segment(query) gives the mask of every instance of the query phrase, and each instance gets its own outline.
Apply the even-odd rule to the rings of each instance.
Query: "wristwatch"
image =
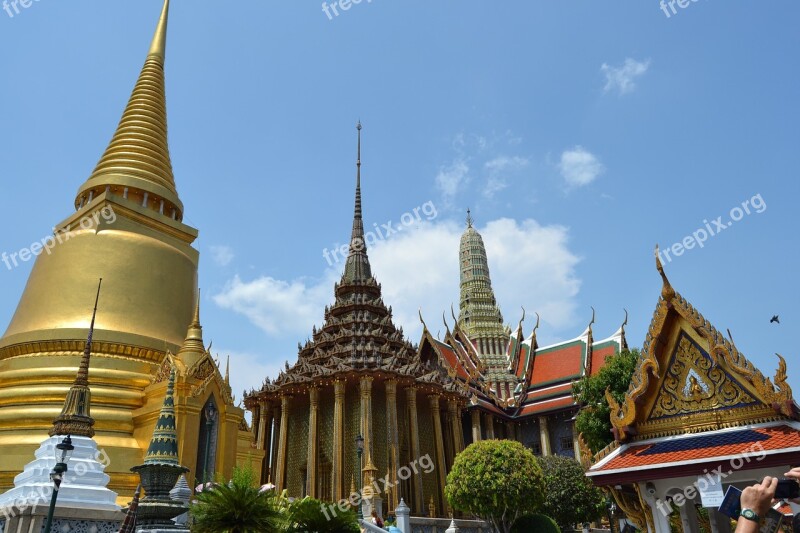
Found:
[[[742,510],[741,509],[740,516],[748,520],[750,520],[759,523],[760,519],[759,515],[752,510],[747,508],[746,508]]]

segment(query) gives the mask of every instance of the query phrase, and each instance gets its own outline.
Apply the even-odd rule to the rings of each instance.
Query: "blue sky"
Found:
[[[800,5],[789,0],[759,2],[699,0],[667,17],[656,0],[620,2],[442,2],[367,0],[329,19],[316,1],[173,1],[166,66],[171,152],[186,222],[199,229],[204,332],[221,356],[231,354],[236,394],[296,358],[296,346],[319,323],[343,264],[329,263],[322,254],[347,240],[352,216],[356,121],[362,119],[365,224],[401,226],[404,213],[420,213],[407,227],[370,247],[374,270],[397,319],[415,343],[419,338],[418,307],[435,333],[443,310],[458,300],[457,243],[468,205],[485,240],[498,299],[508,323],[519,321],[520,307],[542,314],[541,343],[578,337],[597,309],[596,338],[613,334],[629,309],[628,340],[640,347],[662,286],[651,255],[656,242],[666,249],[720,218],[740,220],[664,265],[675,287],[722,331],[730,327],[739,348],[769,376],[775,372],[777,351],[789,360],[790,384],[800,389],[799,352],[792,334],[798,322],[797,231],[800,33],[796,31]],[[54,224],[70,213],[75,192],[90,173],[113,132],[143,62],[161,2],[62,2],[39,0],[13,17],[0,10],[3,82],[0,86],[0,167],[3,203],[0,250],[14,251],[46,236]],[[31,263],[10,271],[0,267],[0,323],[7,325],[27,278]],[[751,214],[730,211],[746,202]],[[768,324],[772,314],[780,314],[781,325]]]

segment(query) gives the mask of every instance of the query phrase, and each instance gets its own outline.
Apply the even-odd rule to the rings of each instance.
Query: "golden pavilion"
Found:
[[[94,331],[93,359],[89,375],[97,445],[109,457],[110,488],[120,495],[120,502],[127,502],[138,485],[138,477],[129,470],[143,461],[164,396],[171,362],[177,367],[175,395],[181,462],[191,467],[190,479],[210,478],[214,473],[230,474],[241,442],[244,457],[250,452],[248,434],[242,424],[244,412],[234,404],[228,380],[204,346],[199,318],[199,296],[197,285],[199,253],[192,245],[199,232],[183,223],[184,207],[178,194],[168,147],[164,68],[170,0],[166,1],[142,70],[115,133],[92,174],[79,188],[73,202],[74,212],[58,224],[52,250],[38,256],[13,318],[0,342],[0,489],[8,489],[52,426],[79,367],[89,328],[91,298],[98,279],[103,278],[103,293]]]

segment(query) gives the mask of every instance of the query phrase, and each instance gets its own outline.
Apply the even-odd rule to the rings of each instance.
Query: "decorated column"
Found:
[[[472,429],[472,442],[478,442],[482,440],[482,434],[480,416],[481,412],[476,409],[471,411]]]
[[[287,459],[289,409],[290,405],[290,396],[284,395],[281,399],[281,415],[279,440],[275,478],[275,483],[278,493],[286,488],[285,483],[286,457]]]
[[[436,394],[429,395],[430,407],[433,419],[437,468],[439,483],[439,488],[438,495],[440,503],[440,511],[444,513],[444,489],[446,482],[446,472],[447,468],[445,460],[444,443],[443,438],[440,409],[440,395]]]
[[[489,440],[495,439],[494,429],[494,425],[493,416],[489,413],[484,413],[484,420],[486,427],[486,439]]]
[[[307,458],[307,495],[313,498],[317,498],[316,483],[317,459],[317,434],[319,402],[319,390],[316,386],[312,386],[309,391],[310,406],[309,415],[309,421],[308,442],[307,449],[308,453]]]
[[[343,475],[344,455],[343,457],[344,445],[344,421],[345,381],[338,379],[334,381],[335,404],[334,406],[333,465],[333,500],[337,502],[343,499],[344,482]]]
[[[454,457],[464,449],[463,434],[461,418],[460,412],[458,406],[457,400],[451,398],[448,401],[448,410],[452,426],[453,440]]]
[[[270,454],[270,479],[274,484],[276,481],[276,475],[278,464],[278,454],[280,442],[281,414],[282,410],[282,406],[275,405],[273,408],[273,420],[272,427],[275,434],[272,443]]]
[[[364,439],[365,460],[365,464],[370,464],[373,456],[372,451],[373,446],[372,439],[372,426],[371,397],[373,376],[362,376],[360,380],[361,404],[361,434]],[[367,486],[369,483],[366,475],[362,475],[362,486]]]
[[[416,404],[417,394],[417,388],[413,386],[406,388],[407,399],[409,412],[409,423],[411,435],[411,447],[412,461],[420,459],[419,429],[418,424],[417,402]],[[419,513],[423,513],[423,491],[421,475],[418,471],[412,483],[414,494],[413,507],[412,511]]]
[[[541,445],[541,451],[543,456],[547,456],[551,455],[550,437],[548,427],[548,421],[546,417],[542,416],[539,418],[539,422]]]
[[[398,455],[399,451],[399,443],[398,424],[396,395],[397,389],[397,381],[393,379],[385,381],[386,392],[387,420],[388,462],[388,470],[389,480],[393,486],[397,486],[397,474],[399,459]],[[387,501],[389,512],[392,512],[398,504],[397,495],[397,491],[392,489],[391,494],[387,494]]]

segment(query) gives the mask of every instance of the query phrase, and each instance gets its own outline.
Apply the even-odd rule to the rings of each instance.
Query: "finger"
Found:
[[[768,488],[774,478],[770,476],[765,476],[760,484],[760,487],[764,489]]]
[[[771,494],[774,494],[777,488],[778,482],[778,478],[770,478],[771,480],[767,487]]]

